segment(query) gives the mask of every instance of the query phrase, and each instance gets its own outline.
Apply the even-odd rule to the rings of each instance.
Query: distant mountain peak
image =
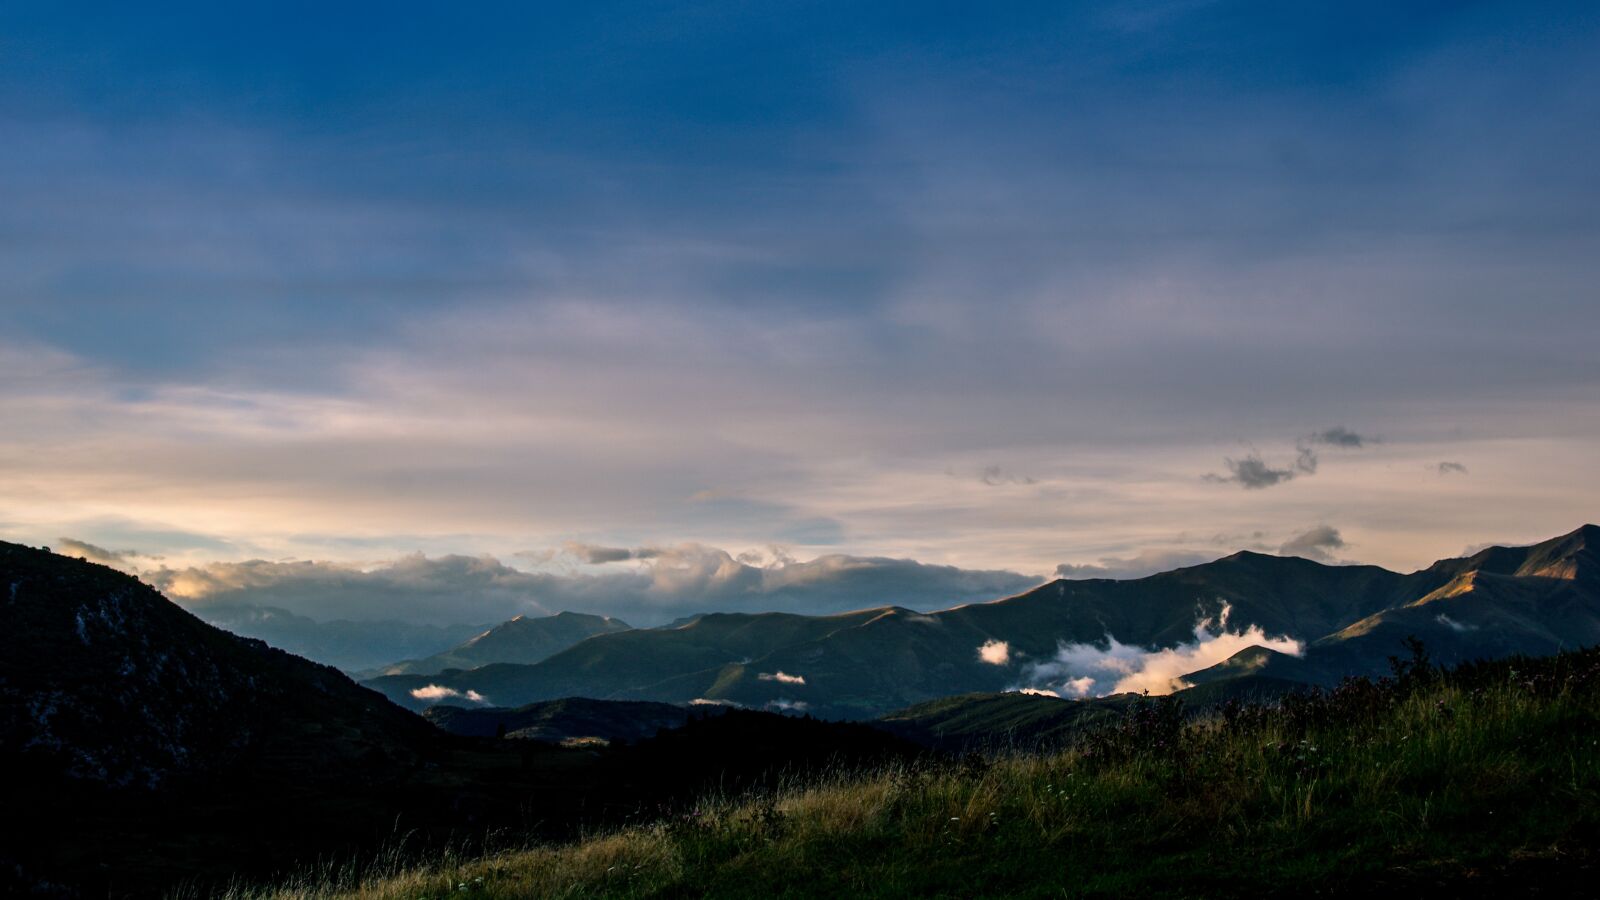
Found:
[[[550,616],[536,617],[520,614],[475,636],[452,648],[429,657],[395,663],[380,670],[384,674],[436,674],[451,669],[469,670],[496,663],[536,663],[595,635],[631,630],[628,624],[618,619],[590,614],[564,611]]]
[[[1464,570],[1478,570],[1489,574],[1552,578],[1564,580],[1600,579],[1600,526],[1585,524],[1567,534],[1528,546],[1490,546],[1463,560],[1445,560],[1435,565]]]
[[[1238,551],[1216,561],[1220,563],[1227,562],[1263,567],[1282,566],[1302,566],[1309,565],[1321,567],[1327,567],[1326,563],[1300,556],[1261,552],[1247,549]],[[1206,564],[1187,568],[1203,568]]]

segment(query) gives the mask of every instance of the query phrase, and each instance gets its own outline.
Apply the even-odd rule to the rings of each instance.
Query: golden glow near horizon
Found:
[[[114,562],[134,572],[155,573],[169,596],[186,601],[277,582],[291,569],[246,569],[225,564],[298,560],[359,573],[387,571],[408,558],[491,557],[510,571],[568,577],[642,571],[656,596],[685,597],[707,585],[730,585],[752,568],[780,573],[791,560],[789,585],[824,582],[855,557],[889,557],[972,570],[1005,570],[1031,581],[1067,574],[1128,576],[1252,549],[1411,570],[1483,543],[1537,541],[1595,518],[1600,490],[1567,478],[1590,460],[1588,437],[1570,434],[1518,439],[1466,438],[1419,417],[1358,448],[1321,447],[1315,472],[1255,491],[1210,478],[1225,457],[1257,454],[1266,468],[1291,465],[1307,440],[1294,434],[1252,445],[1168,436],[1119,448],[1088,442],[952,452],[907,449],[869,417],[825,416],[829,439],[795,448],[789,427],[763,427],[760,413],[732,429],[716,414],[585,415],[573,406],[530,414],[446,372],[427,395],[387,390],[331,396],[160,387],[130,401],[117,398],[112,377],[54,355],[55,366],[76,373],[73,382],[41,381],[0,398],[7,420],[20,426],[0,440],[8,478],[0,509],[0,536],[40,544],[71,538],[134,555]],[[1320,526],[1334,528],[1338,543],[1294,543]],[[582,544],[619,549],[583,555],[569,550]],[[1460,461],[1467,472],[1439,471],[1440,459]]]

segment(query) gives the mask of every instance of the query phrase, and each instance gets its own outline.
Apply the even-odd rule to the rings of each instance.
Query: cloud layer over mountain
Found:
[[[439,623],[496,621],[520,614],[543,614],[569,610],[618,616],[637,625],[659,624],[683,615],[711,611],[830,613],[890,604],[932,609],[1015,594],[1039,582],[1019,573],[922,564],[912,560],[828,555],[808,560],[778,559],[759,566],[738,559],[719,549],[690,544],[629,551],[630,567],[605,566],[597,571],[531,571],[514,568],[492,557],[410,555],[371,567],[326,562],[258,560],[150,570],[145,577],[176,601],[200,610],[208,604],[276,607],[316,619],[396,619]],[[607,563],[613,554],[600,554]]]
[[[1229,623],[1231,608],[1225,604],[1216,618],[1203,617],[1194,625],[1193,640],[1174,647],[1153,649],[1122,643],[1111,635],[1103,643],[1062,643],[1052,659],[1028,664],[1023,671],[1024,688],[1035,692],[1046,691],[1065,697],[1105,696],[1113,693],[1144,692],[1154,695],[1167,694],[1187,686],[1181,676],[1221,663],[1241,651],[1254,645],[1297,657],[1304,651],[1303,643],[1290,637],[1269,635],[1252,623],[1241,628]]]

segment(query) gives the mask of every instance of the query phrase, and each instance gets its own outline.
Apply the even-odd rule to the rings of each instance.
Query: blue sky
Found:
[[[71,536],[172,568],[290,557],[372,568],[420,553],[490,555],[525,570],[594,574],[568,544],[681,550],[595,566],[601,572],[741,556],[766,568],[832,553],[1046,577],[1059,565],[1127,573],[1249,546],[1276,550],[1328,527],[1341,537],[1313,552],[1407,568],[1485,541],[1539,539],[1594,519],[1599,256],[1600,15],[1591,4],[1153,2],[1116,4],[519,4],[7,5],[0,20],[0,536],[39,543]],[[1315,440],[1336,425],[1366,438],[1357,446]]]

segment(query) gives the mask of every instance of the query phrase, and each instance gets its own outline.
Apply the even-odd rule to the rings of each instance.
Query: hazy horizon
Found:
[[[1002,570],[970,570],[900,559],[832,554],[811,559],[749,553],[734,557],[719,549],[694,545],[660,548],[610,548],[572,543],[514,566],[488,555],[428,557],[420,553],[373,563],[257,559],[174,568],[157,558],[62,537],[51,550],[136,574],[197,615],[218,615],[235,627],[247,621],[229,618],[249,609],[276,610],[315,621],[408,622],[431,625],[490,626],[519,616],[579,612],[625,619],[634,627],[653,627],[698,614],[716,612],[834,614],[895,605],[928,612],[1008,598],[1057,579],[1132,579],[1216,561],[1239,551],[1194,555],[1146,552],[1102,565],[1061,565],[1044,577]],[[1276,548],[1260,545],[1242,549],[1334,565],[1362,565],[1333,555],[1344,546],[1336,528],[1314,528]],[[1469,556],[1494,542],[1464,548],[1455,556]]]

